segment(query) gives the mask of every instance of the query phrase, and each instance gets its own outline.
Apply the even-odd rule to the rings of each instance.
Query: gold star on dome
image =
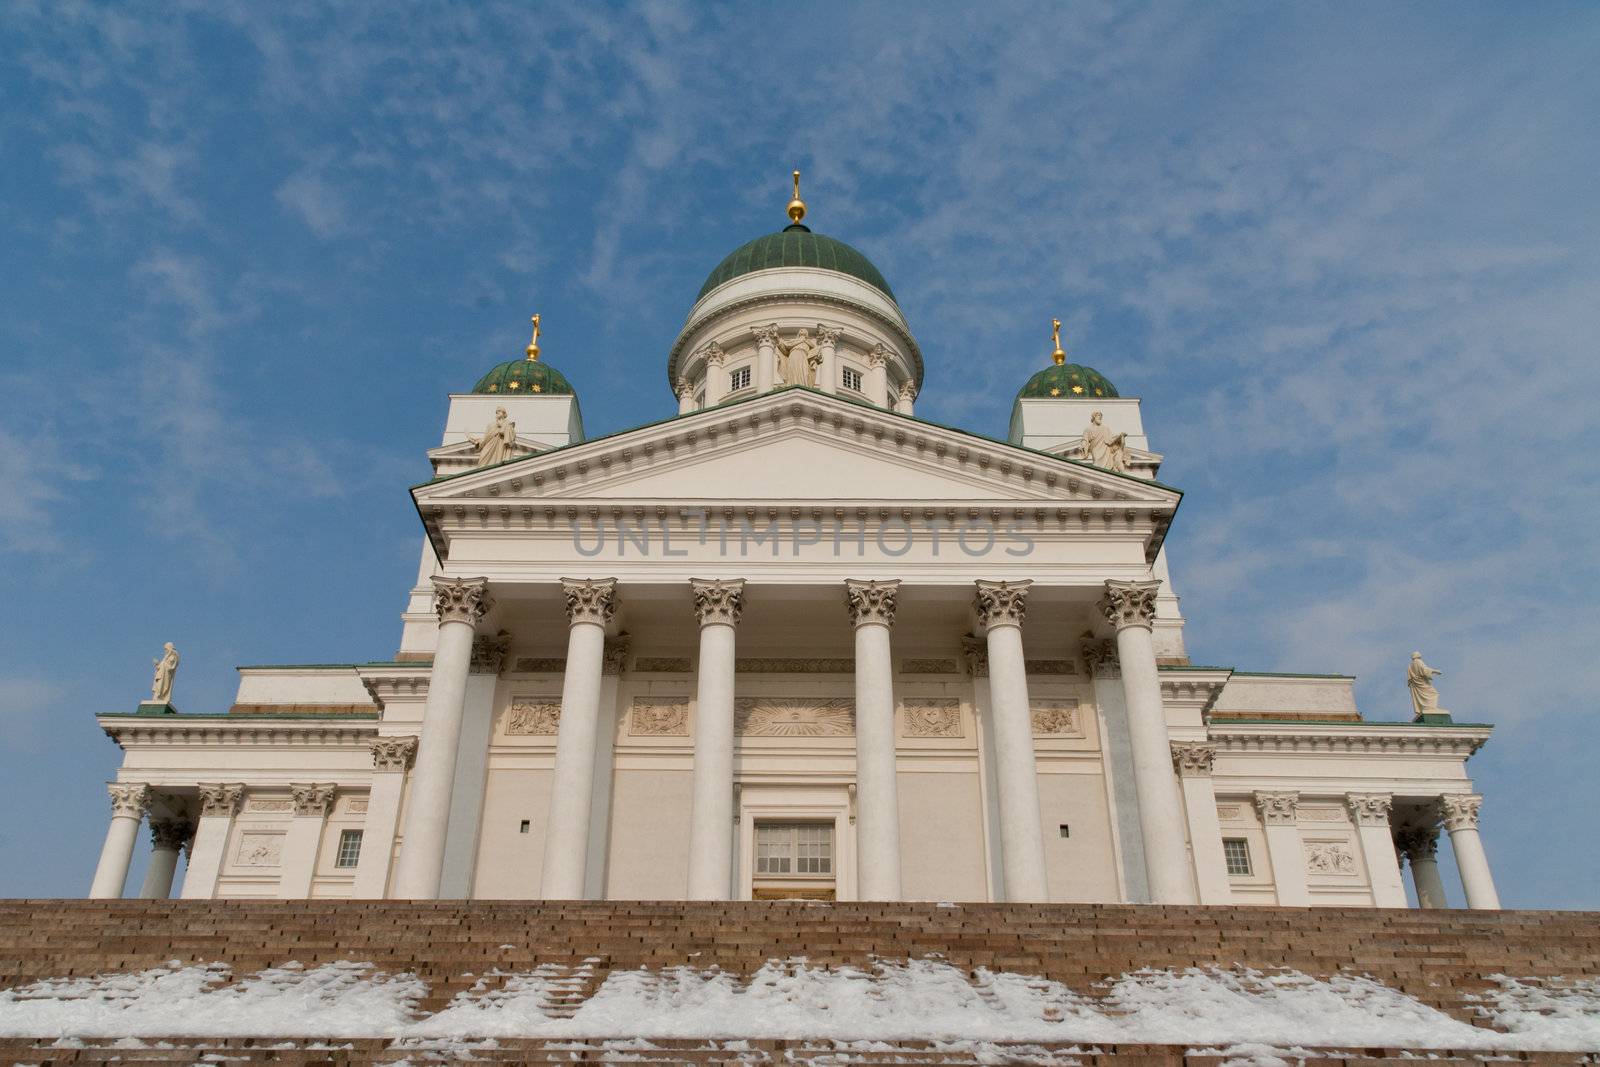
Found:
[[[534,392],[542,392],[542,387],[540,384],[536,383],[531,386],[531,390]]]
[[[521,383],[516,380],[509,382],[507,387],[512,390],[520,388]]]
[[[1071,388],[1075,394],[1082,394],[1084,391],[1084,387],[1078,384],[1074,384]]]
[[[1055,386],[1050,389],[1049,395],[1053,397],[1058,397],[1062,394],[1059,386]]]
[[[490,384],[487,391],[492,393],[497,392],[499,388],[498,384]]]

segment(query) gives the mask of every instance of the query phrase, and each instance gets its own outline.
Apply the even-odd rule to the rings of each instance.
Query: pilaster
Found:
[[[1221,833],[1212,774],[1217,749],[1215,745],[1198,742],[1175,743],[1170,745],[1173,768],[1179,777],[1199,901],[1203,904],[1229,904],[1232,898],[1221,841]]]
[[[214,897],[234,819],[242,802],[244,791],[244,784],[202,783],[198,786],[200,814],[180,895],[185,899],[208,899]]]
[[[1307,906],[1311,903],[1303,847],[1298,822],[1299,793],[1294,791],[1259,791],[1254,794],[1255,807],[1264,826],[1269,859],[1272,869],[1278,904],[1284,906]]]
[[[1345,796],[1346,805],[1352,820],[1355,824],[1371,886],[1375,907],[1406,908],[1407,903],[1390,821],[1392,798],[1389,794],[1370,794],[1350,793]]]
[[[352,895],[358,899],[380,899],[385,896],[395,851],[396,837],[406,774],[412,765],[418,745],[417,736],[385,736],[370,741],[373,769],[361,849],[358,859]]]

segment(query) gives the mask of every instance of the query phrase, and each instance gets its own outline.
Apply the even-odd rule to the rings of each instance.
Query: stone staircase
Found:
[[[510,975],[540,973],[547,993],[540,1007],[546,1016],[568,1017],[615,972],[687,966],[748,977],[770,961],[803,957],[811,967],[871,969],[874,960],[938,959],[976,979],[979,970],[1007,971],[1062,983],[1085,998],[1105,997],[1109,981],[1142,968],[1290,968],[1314,977],[1362,974],[1466,1023],[1487,1026],[1472,996],[1497,987],[1492,975],[1571,981],[1600,979],[1600,915],[1581,913],[1059,905],[754,902],[497,902],[0,900],[0,989],[178,964],[226,964],[235,979],[286,964],[372,963],[379,972],[415,974],[425,985],[417,1011],[436,1014],[462,992],[500,989]],[[145,1036],[140,1047],[108,1037],[55,1040],[53,1033],[0,1039],[0,1063],[139,1063],[271,1061],[290,1063],[426,1063],[469,1057],[494,1062],[789,1063],[957,1063],[1208,1064],[1260,1062],[1180,1045],[1076,1045],[1007,1041],[957,1048],[935,1042],[782,1040],[772,1033],[750,1033],[745,1040],[667,1040],[631,1034],[593,1034],[571,1039],[472,1036],[452,1046],[422,1040],[259,1035],[227,1038]],[[1316,1064],[1386,1062],[1403,1055],[1400,1048],[1316,1049]],[[1594,1053],[1495,1052],[1500,1062],[1600,1063]],[[1431,1064],[1483,1062],[1484,1052],[1433,1050]]]

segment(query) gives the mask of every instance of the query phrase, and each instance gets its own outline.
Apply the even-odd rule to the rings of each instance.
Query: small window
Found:
[[[1244,838],[1228,838],[1223,840],[1226,869],[1228,876],[1249,876],[1253,873],[1248,843]]]
[[[346,829],[341,832],[335,864],[336,868],[353,868],[357,866],[359,858],[363,836],[363,831]]]
[[[756,874],[761,875],[832,875],[832,825],[824,823],[800,823],[796,824],[764,823],[756,826]]]
[[[863,376],[861,371],[850,367],[844,367],[842,371],[842,383],[845,388],[859,392],[863,390]]]
[[[729,392],[735,392],[749,387],[751,383],[751,368],[748,364],[730,372],[729,379]]]

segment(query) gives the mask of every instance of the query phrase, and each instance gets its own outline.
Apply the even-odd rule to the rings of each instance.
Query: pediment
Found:
[[[570,501],[806,502],[816,504],[927,502],[1010,505],[1070,501],[1171,511],[1181,496],[1171,488],[806,390],[788,390],[428,483],[413,490],[419,508],[477,501],[543,503]]]

